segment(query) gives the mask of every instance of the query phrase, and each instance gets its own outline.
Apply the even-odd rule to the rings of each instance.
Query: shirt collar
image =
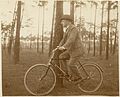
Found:
[[[65,28],[68,29],[70,25],[69,25]]]
[[[66,32],[70,25],[66,26],[68,27],[64,27],[64,32]]]

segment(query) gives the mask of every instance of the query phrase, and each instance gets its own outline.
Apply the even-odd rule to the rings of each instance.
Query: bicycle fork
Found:
[[[90,77],[88,73],[87,73],[85,69],[79,61],[78,62],[81,66],[85,73],[87,77],[87,78],[84,79],[89,79]]]
[[[46,74],[41,75],[43,76],[39,78],[39,81],[43,80],[43,79],[47,74],[49,70],[51,65],[48,65],[48,67],[45,73]]]

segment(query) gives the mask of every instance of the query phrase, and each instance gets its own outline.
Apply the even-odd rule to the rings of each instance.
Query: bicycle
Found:
[[[46,95],[50,93],[54,88],[56,83],[56,75],[54,69],[53,70],[52,66],[58,68],[61,72],[63,76],[64,80],[65,78],[66,80],[74,83],[75,82],[75,85],[77,85],[80,90],[87,93],[91,93],[97,91],[100,87],[103,81],[103,71],[102,69],[98,64],[94,63],[82,63],[79,61],[78,60],[79,66],[78,64],[77,69],[82,79],[81,79],[76,83],[76,81],[74,81],[71,80],[70,77],[66,76],[67,75],[65,71],[61,69],[58,65],[53,63],[54,60],[60,60],[58,59],[53,58],[54,54],[54,51],[47,65],[43,64],[36,64],[30,67],[25,74],[24,79],[24,84],[26,89],[30,94],[39,96],[39,95],[43,96],[41,95]],[[55,50],[57,50],[56,48]],[[63,60],[62,58],[61,60]]]

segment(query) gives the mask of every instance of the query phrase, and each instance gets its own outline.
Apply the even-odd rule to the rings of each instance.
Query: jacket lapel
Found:
[[[70,30],[71,30],[75,27],[71,24],[67,29],[65,33],[66,33],[67,36],[70,32]]]
[[[63,37],[64,41],[65,42],[66,42],[69,32],[70,34],[70,29],[71,31],[74,27],[75,26],[71,25],[66,29],[66,32],[65,32]]]

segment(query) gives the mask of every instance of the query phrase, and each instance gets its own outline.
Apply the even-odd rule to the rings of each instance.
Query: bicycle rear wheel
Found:
[[[30,67],[25,74],[24,79],[24,83],[25,87],[29,93],[31,93],[33,95],[46,95],[51,92],[54,88],[56,83],[56,77],[55,73],[51,67],[48,68],[48,66],[44,64],[37,64],[35,65]]]
[[[81,67],[78,67],[78,70],[82,78],[81,82],[78,84],[79,89],[84,92],[88,92],[88,93],[97,91],[101,85],[103,80],[103,77],[102,72],[100,68],[100,66],[99,68],[96,64],[92,63],[86,63],[82,65],[84,67],[79,66]]]

